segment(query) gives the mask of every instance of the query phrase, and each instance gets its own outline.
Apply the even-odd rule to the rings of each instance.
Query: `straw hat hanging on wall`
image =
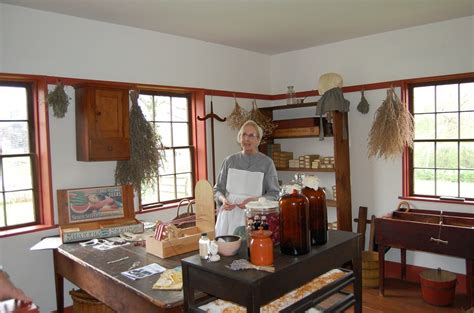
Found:
[[[343,77],[336,73],[327,73],[320,76],[318,84],[318,91],[321,96],[327,91],[335,87],[342,88],[343,84]]]

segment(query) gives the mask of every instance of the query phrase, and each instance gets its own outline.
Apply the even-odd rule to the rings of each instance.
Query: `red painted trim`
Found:
[[[206,122],[198,120],[197,117],[200,116],[202,117],[206,115],[205,108],[205,92],[203,91],[193,92],[193,97],[192,116],[193,130],[194,128],[193,144],[195,147],[195,165],[196,181],[203,179],[207,179],[207,154],[206,131]]]
[[[269,95],[253,93],[242,92],[230,91],[218,90],[204,89],[205,95],[214,96],[230,97],[243,98],[255,99],[266,100],[274,100],[273,96]]]
[[[431,269],[429,268],[422,267],[406,264],[406,279],[407,281],[419,283],[419,274],[424,271]],[[385,267],[385,278],[393,278],[400,279],[400,274],[401,264],[397,262],[385,261],[384,265]],[[453,273],[457,275],[457,282],[456,291],[459,293],[466,293],[466,275],[461,274],[457,273]]]
[[[446,203],[464,205],[474,205],[474,201],[470,201],[466,200],[462,201],[463,200],[450,200],[435,198],[416,196],[400,196],[399,199],[403,200],[420,201],[438,203],[443,204],[441,203]]]
[[[18,228],[10,229],[8,230],[0,231],[0,238],[10,237],[13,236],[31,233],[48,230],[58,228],[58,225],[33,225],[35,226],[30,226]]]

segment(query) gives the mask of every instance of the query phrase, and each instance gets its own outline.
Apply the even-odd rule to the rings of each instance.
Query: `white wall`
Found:
[[[0,4],[0,39],[0,70],[6,72],[82,78],[241,91],[267,94],[284,93],[287,85],[295,85],[297,91],[314,89],[319,75],[329,71],[339,72],[346,78],[346,85],[369,83],[395,79],[473,71],[473,17],[461,19],[347,41],[270,57],[242,50],[169,35]],[[398,202],[397,197],[401,192],[401,163],[399,159],[389,162],[378,160],[367,160],[364,146],[373,113],[384,97],[384,91],[371,91],[366,94],[372,106],[369,114],[363,117],[353,109],[350,114],[351,159],[353,208],[366,205],[378,215],[393,209]],[[33,297],[44,313],[55,309],[54,284],[51,251],[30,252],[28,248],[45,236],[57,234],[57,229],[0,239],[0,261],[10,273],[14,281]],[[50,114],[53,189],[112,184],[113,179],[114,162],[85,163],[75,161],[74,98],[65,119],[56,119]],[[215,122],[216,171],[224,157],[240,148],[235,141],[236,131],[231,131],[226,123]],[[214,97],[214,113],[227,117],[235,106],[232,98]],[[434,262],[422,256],[408,254],[408,262],[430,266]],[[174,211],[137,216],[148,220],[169,219]],[[463,273],[462,263],[446,257],[446,268]],[[353,108],[360,97],[356,94],[347,94]],[[238,99],[239,103],[249,111],[251,102],[247,99]],[[462,206],[446,206],[458,210],[473,210]],[[268,102],[258,101],[259,106],[267,106]],[[65,284],[65,295],[72,285]],[[422,207],[432,208],[423,202]]]
[[[3,72],[33,74],[153,84],[243,91],[268,94],[270,89],[269,72],[269,57],[260,54],[214,44],[132,28],[103,23],[7,5],[0,4],[1,23],[0,36],[3,40],[0,51],[4,66],[0,68]],[[29,251],[29,248],[45,236],[59,234],[56,229],[48,231],[10,237],[0,239],[0,262],[10,274],[14,282],[28,293],[41,308],[42,313],[56,309],[51,251]],[[109,185],[114,183],[115,162],[76,162],[75,139],[75,115],[74,90],[68,86],[67,91],[71,96],[71,103],[65,118],[57,120],[50,111],[50,133],[53,185],[53,191],[74,187]],[[141,219],[152,221],[157,219],[168,220],[176,213],[170,210],[163,212],[136,216]],[[225,106],[216,101],[214,106],[219,114]],[[65,289],[66,296],[72,286],[66,282]],[[65,304],[71,305],[69,296]],[[57,218],[56,199],[54,203]]]
[[[335,72],[342,75],[346,86],[428,76],[443,75],[474,71],[474,16],[454,20],[359,38],[336,43],[282,54],[271,57],[271,85],[272,93],[285,93],[287,85],[294,85],[297,91],[316,89],[319,76],[327,72]],[[373,90],[365,93],[371,107],[368,115],[363,115],[355,109],[360,101],[360,93],[348,93],[344,95],[351,103],[349,116],[352,206],[353,216],[357,216],[358,206],[368,206],[370,214],[380,216],[396,209],[399,202],[398,198],[402,193],[402,166],[401,157],[390,160],[367,158],[367,139],[375,112],[386,96],[385,90]],[[438,256],[434,257],[426,253],[407,252],[407,263],[428,267],[440,267],[460,273],[465,273],[465,265],[462,259]],[[444,204],[440,205],[423,202],[414,203],[419,208],[457,211],[474,213],[473,206]],[[391,260],[399,261],[399,249],[392,249],[386,257]],[[318,149],[318,143],[315,139],[314,149]]]

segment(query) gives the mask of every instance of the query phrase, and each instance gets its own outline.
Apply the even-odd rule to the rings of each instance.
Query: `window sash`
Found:
[[[464,199],[470,201],[474,200],[474,193],[467,193],[468,188],[463,184],[463,177],[472,177],[474,174],[474,168],[463,168],[461,161],[461,151],[460,146],[464,143],[474,143],[474,138],[462,138],[461,127],[461,116],[474,112],[471,109],[465,110],[461,109],[460,88],[461,84],[473,82],[474,78],[470,77],[468,78],[453,80],[435,80],[428,82],[408,84],[408,98],[411,111],[416,119],[419,117],[434,116],[434,123],[432,133],[424,137],[414,139],[414,150],[408,150],[408,169],[408,196],[435,198],[443,200],[448,197],[454,199]],[[434,110],[416,110],[416,106],[414,94],[417,87],[426,87],[431,85],[434,89]],[[457,109],[450,108],[446,109],[439,104],[438,93],[438,88],[454,84],[457,86]],[[455,115],[457,119],[456,127],[448,130],[449,135],[440,131],[439,118],[450,114],[452,119]],[[420,164],[416,164],[419,159],[414,159],[417,153],[421,153],[425,153],[424,157],[428,159],[432,158],[430,165],[421,166]],[[421,184],[423,180],[416,180],[416,177],[424,177],[430,177],[424,181],[427,183],[431,182],[433,186],[425,186],[425,189],[421,188],[417,188],[417,184]],[[428,157],[423,149],[417,148],[424,145],[431,148],[425,150],[432,149],[432,156]],[[449,150],[443,154],[440,147],[447,147],[456,148],[454,152]],[[448,161],[442,160],[441,156],[445,157]],[[455,158],[451,158],[453,153],[455,153]],[[431,188],[432,192],[425,192]],[[425,101],[424,105],[430,101]],[[420,135],[420,131],[416,134]],[[452,135],[454,132],[456,136]]]

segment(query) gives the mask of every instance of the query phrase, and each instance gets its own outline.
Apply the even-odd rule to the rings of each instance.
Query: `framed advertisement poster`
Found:
[[[120,218],[124,217],[122,186],[112,186],[110,187],[101,187],[82,189],[73,189],[67,190],[66,199],[69,219],[68,223],[88,222],[106,219]]]

